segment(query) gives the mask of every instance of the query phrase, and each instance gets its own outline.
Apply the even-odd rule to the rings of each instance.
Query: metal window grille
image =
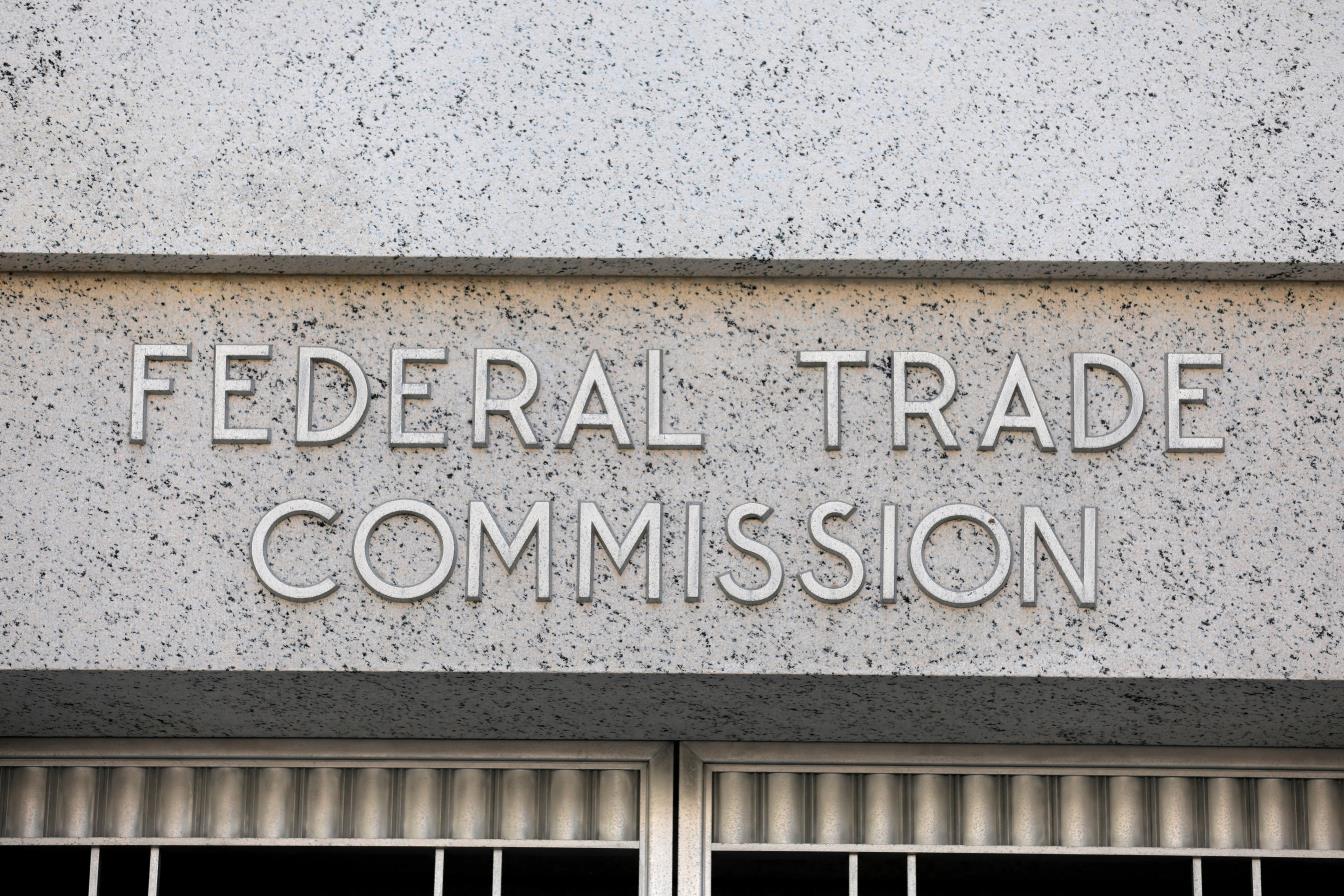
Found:
[[[687,744],[682,747],[679,780],[679,875],[681,896],[709,896],[714,857],[728,853],[839,853],[849,856],[849,893],[860,894],[859,856],[872,853],[905,854],[907,893],[918,893],[918,856],[937,853],[1188,857],[1192,893],[1201,893],[1202,858],[1247,857],[1258,893],[1261,860],[1267,857],[1344,859],[1344,753],[1337,751],[1032,747],[951,747],[790,744]]]
[[[545,856],[626,855],[638,863],[638,893],[668,896],[675,890],[682,896],[709,896],[716,861],[773,855],[847,864],[849,894],[863,893],[863,863],[880,858],[903,863],[906,892],[918,894],[921,864],[956,856],[1081,857],[1090,861],[1143,856],[1187,862],[1190,893],[1201,894],[1205,872],[1232,857],[1247,863],[1259,887],[1260,862],[1315,858],[1344,864],[1344,754],[1339,751],[1066,747],[877,746],[812,744],[683,744],[674,788],[673,744],[444,742],[0,740],[0,848],[53,846],[89,848],[90,892],[97,893],[101,851],[140,848],[148,853],[148,892],[155,893],[160,856],[181,857],[185,848],[400,847],[434,861],[433,893],[442,893],[461,856],[489,857],[489,879],[478,892],[506,893],[511,858],[545,864]]]
[[[523,850],[621,850],[638,854],[640,894],[671,893],[672,803],[672,746],[665,744],[611,743],[518,743],[122,741],[0,740],[0,846],[81,845],[91,846],[89,893],[96,893],[102,847],[149,846],[149,894],[155,894],[161,848],[193,846],[426,847],[435,849],[435,894],[443,892],[445,850],[491,850],[493,892],[499,894],[507,853]]]

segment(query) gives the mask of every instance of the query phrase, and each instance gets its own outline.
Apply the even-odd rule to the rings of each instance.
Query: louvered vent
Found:
[[[630,769],[534,768],[241,767],[137,766],[18,766],[0,770],[4,838],[142,839],[146,838],[432,840],[581,841],[633,842],[639,839],[639,772]]]
[[[750,772],[724,771],[714,774],[713,842],[719,844],[847,844],[940,846],[1099,847],[1193,849],[1344,850],[1344,781],[1332,778],[1141,776]]]

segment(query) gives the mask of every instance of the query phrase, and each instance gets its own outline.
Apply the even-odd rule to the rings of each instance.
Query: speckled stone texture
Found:
[[[953,275],[1339,276],[1344,262],[1344,119],[1337,99],[1344,91],[1344,9],[1337,2],[1157,4],[851,2],[665,3],[206,3],[159,0],[128,11],[123,3],[7,3],[0,14],[0,265],[6,268],[418,272],[759,273]]]
[[[83,277],[13,275],[1,281],[0,410],[4,540],[0,541],[0,668],[15,670],[324,670],[479,673],[557,672],[1212,679],[1313,682],[1343,679],[1339,427],[1344,401],[1337,380],[1344,287],[1255,284],[877,282],[676,280]],[[1021,504],[1039,504],[1075,553],[1083,504],[1100,508],[1100,607],[1079,609],[1047,565],[1038,608],[1019,606],[1018,557],[1005,591],[982,607],[952,610],[916,593],[904,562],[895,605],[877,602],[881,502],[895,502],[906,541],[917,517],[942,504],[967,500],[1002,515],[1017,545]],[[360,517],[378,503],[406,496],[441,508],[456,534],[460,563],[443,591],[421,603],[400,606],[375,597],[357,580],[349,546]],[[1069,352],[1106,350],[1133,364],[1147,392],[1146,413],[1134,439],[1110,453],[1079,455],[1069,450]],[[293,444],[297,346],[339,346],[365,366],[374,398],[365,425],[341,445],[299,448]],[[511,576],[489,555],[484,601],[463,600],[467,502],[483,498],[510,528],[533,500],[554,501],[554,601],[537,603],[531,550]],[[622,532],[645,500],[666,502],[664,604],[645,603],[643,553],[618,577],[600,551],[594,603],[575,602],[577,503],[593,499]],[[488,449],[470,447],[470,349],[495,346],[523,348],[541,369],[541,393],[528,412],[544,446],[527,450],[498,422]],[[946,455],[923,423],[911,423],[912,450],[890,451],[890,349],[940,351],[955,365],[961,388],[948,418],[964,450]],[[293,582],[333,576],[340,591],[311,605],[284,603],[261,588],[247,559],[250,533],[266,509],[293,497],[321,498],[344,513],[329,529],[296,520],[275,533],[275,567]],[[1164,455],[1161,356],[1171,350],[1224,352],[1224,372],[1186,375],[1209,389],[1210,406],[1188,411],[1187,431],[1226,436],[1225,454]],[[758,608],[733,604],[711,583],[720,572],[759,581],[761,568],[726,546],[722,525],[730,507],[755,498],[777,509],[761,535],[782,554],[787,579],[781,596]],[[209,400],[215,342],[272,343],[275,360],[236,368],[256,381],[257,396],[231,402],[233,425],[271,425],[272,444],[211,446]],[[806,537],[808,510],[828,498],[856,503],[855,516],[830,528],[859,547],[869,567],[867,588],[848,605],[826,606],[804,594],[792,576],[809,569],[834,584],[844,572]],[[1008,435],[992,453],[973,450],[1013,351],[1022,352],[1061,451],[1043,455],[1026,435]],[[447,366],[411,370],[434,389],[429,402],[408,402],[410,427],[448,431],[446,448],[388,448],[387,354],[396,345],[449,347]],[[570,452],[554,444],[589,350],[600,349],[637,447],[620,451],[603,432],[585,433]],[[149,400],[147,444],[127,441],[132,342],[191,341],[196,359],[153,368],[176,379],[178,392]],[[875,365],[845,373],[843,449],[822,449],[821,374],[794,364],[803,348],[869,349]],[[649,452],[644,446],[644,350],[666,349],[668,426],[704,432],[706,450]],[[393,522],[375,539],[374,564],[397,581],[417,581],[434,566],[435,546],[424,526]],[[930,544],[929,565],[945,583],[978,582],[991,565],[987,544],[967,528],[948,527]],[[705,599],[683,601],[683,502],[705,505]],[[322,375],[319,424],[340,417],[338,378]],[[1094,390],[1099,425],[1115,424],[1122,410],[1099,379]]]

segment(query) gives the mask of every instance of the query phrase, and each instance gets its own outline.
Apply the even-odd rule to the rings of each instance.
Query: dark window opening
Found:
[[[717,896],[844,896],[848,893],[848,856],[844,854],[771,852],[766,853],[720,852],[712,857],[712,892]]]
[[[98,890],[99,896],[143,896],[147,893],[151,850],[147,847],[104,847],[99,850]],[[86,873],[83,887],[75,892],[85,895],[88,891],[88,877]],[[90,850],[85,849],[86,856]]]
[[[1344,861],[1324,859],[1263,859],[1262,864],[1262,882],[1264,896],[1279,896],[1283,894],[1344,894]]]
[[[919,856],[917,862],[917,885],[920,896],[1019,896],[1078,896],[1080,886],[1085,888],[1086,896],[1133,896],[1136,892],[1148,896],[1190,896],[1193,885],[1192,860],[1182,857],[1043,856],[946,854]]]
[[[1252,863],[1250,859],[1236,858],[1205,858],[1201,860],[1203,891],[1206,896],[1252,896],[1253,891],[1252,876]]]
[[[502,896],[569,896],[636,896],[639,891],[639,854],[633,850],[600,849],[590,850],[561,849],[505,850],[502,857]]]
[[[26,892],[60,894],[87,893],[89,876],[89,849],[85,847],[6,847],[0,848],[0,891],[19,893]]]
[[[377,893],[389,896],[422,896],[433,891],[434,850],[420,849],[339,847],[235,847],[161,848],[158,896],[274,896],[304,892],[331,894],[358,894]],[[453,864],[470,865],[468,857],[454,855]]]

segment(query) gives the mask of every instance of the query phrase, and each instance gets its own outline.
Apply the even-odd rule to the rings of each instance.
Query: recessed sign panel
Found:
[[[518,280],[18,277],[8,279],[0,472],[6,480],[3,661],[11,668],[297,669],[1285,677],[1338,676],[1341,457],[1335,432],[1344,404],[1337,378],[1339,289],[1236,285]]]

